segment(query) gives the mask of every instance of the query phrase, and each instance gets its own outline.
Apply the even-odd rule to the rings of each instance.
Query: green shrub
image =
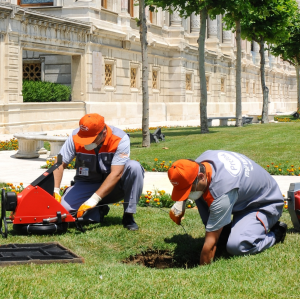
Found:
[[[71,91],[71,87],[55,83],[38,81],[31,81],[25,80],[27,81],[23,81],[23,90],[22,90],[24,102],[53,102],[68,101],[70,97]]]

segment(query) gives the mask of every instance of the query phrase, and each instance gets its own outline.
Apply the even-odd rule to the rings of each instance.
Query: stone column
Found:
[[[180,27],[182,26],[181,21],[182,23],[182,20],[180,16],[178,11],[173,11],[173,13],[171,15],[171,26],[174,27]]]
[[[192,13],[191,18],[191,33],[196,34],[200,35],[199,34],[200,28],[200,15],[196,15],[195,13]]]
[[[208,37],[206,40],[206,47],[211,50],[216,51],[218,51],[219,47],[218,30],[218,23],[217,19],[213,20],[211,20],[208,16],[207,23],[207,32]]]
[[[208,25],[207,25],[208,27],[207,31],[208,33],[208,38],[217,38],[217,19],[215,19],[213,20],[208,17],[208,23],[207,21]]]
[[[223,43],[226,44],[231,44],[232,42],[232,34],[231,30],[223,30],[222,36],[223,38]]]

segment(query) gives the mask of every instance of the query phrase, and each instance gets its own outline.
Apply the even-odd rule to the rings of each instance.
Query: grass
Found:
[[[196,210],[187,210],[183,224],[188,233],[186,236],[183,229],[172,222],[166,212],[153,208],[145,208],[139,207],[135,218],[140,227],[139,231],[131,232],[124,229],[121,223],[122,207],[112,206],[104,224],[89,225],[84,234],[71,227],[65,234],[45,236],[24,236],[15,234],[9,224],[9,239],[1,239],[1,244],[46,242],[57,241],[86,259],[84,264],[75,264],[25,265],[0,268],[0,298],[299,298],[299,256],[300,234],[294,233],[288,212],[283,213],[282,220],[288,224],[289,229],[285,242],[277,245],[257,255],[242,257],[229,257],[224,251],[219,251],[216,260],[212,265],[185,269],[184,267],[160,270],[147,268],[142,266],[122,263],[123,259],[149,249],[171,250],[178,261],[198,263],[204,240],[205,229]],[[195,158],[207,149],[220,149],[236,151],[246,155],[262,165],[272,162],[277,163],[288,160],[296,165],[299,160],[299,154],[297,137],[300,127],[298,123],[254,125],[241,128],[227,127],[210,128],[211,134],[200,135],[200,128],[174,128],[162,130],[166,137],[166,141],[151,145],[150,149],[141,148],[141,133],[131,133],[131,157],[143,161],[151,161],[155,158],[167,161],[182,158]],[[164,151],[162,147],[169,147]]]
[[[272,123],[274,124],[254,125],[249,125],[241,128],[231,127],[212,127],[209,134],[200,134],[200,127],[194,127],[161,129],[165,136],[166,141],[158,143],[152,143],[150,149],[141,147],[142,136],[141,132],[130,133],[131,143],[131,158],[144,162],[152,162],[155,158],[166,161],[173,161],[183,158],[190,158],[195,159],[202,153],[207,150],[215,150],[219,149],[233,151],[241,153],[249,157],[259,164],[264,167],[272,162],[277,164],[288,161],[292,164],[298,165],[300,161],[300,156],[298,135],[300,128],[300,123]],[[167,146],[168,150],[162,148]]]
[[[185,235],[181,227],[172,223],[166,213],[153,208],[138,208],[136,220],[140,227],[139,231],[131,232],[124,229],[121,224],[122,207],[113,206],[103,225],[97,224],[88,226],[86,233],[81,233],[72,228],[64,235],[42,236],[17,236],[11,230],[7,240],[2,239],[0,243],[28,243],[58,241],[63,245],[85,258],[85,264],[73,264],[27,265],[0,268],[0,298],[259,298],[298,298],[299,264],[299,250],[300,238],[299,234],[288,232],[285,243],[279,244],[260,254],[252,256],[231,258],[223,252],[219,252],[217,260],[210,266],[190,268],[191,269],[177,268],[160,270],[152,269],[137,265],[123,264],[122,260],[130,256],[150,248],[171,250],[177,258],[195,261],[199,261],[199,256],[204,240],[204,228],[199,217],[197,210],[188,210],[183,224],[189,235]],[[284,212],[283,218],[291,228],[288,212]]]

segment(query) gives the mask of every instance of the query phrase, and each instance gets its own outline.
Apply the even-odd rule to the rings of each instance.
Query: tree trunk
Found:
[[[264,123],[268,123],[268,96],[269,90],[267,86],[265,84],[265,57],[264,46],[264,42],[263,38],[260,42],[260,66],[261,80],[261,84],[263,95],[262,115],[262,119],[261,122]]]
[[[142,93],[143,95],[142,100],[143,104],[142,125],[142,133],[143,137],[142,144],[143,147],[150,147],[150,143],[149,120],[149,104],[148,83],[148,79],[149,73],[148,69],[147,42],[147,28],[145,10],[145,0],[139,0],[139,8],[140,30],[141,53],[142,55]]]
[[[299,111],[300,107],[300,80],[299,73],[300,65],[298,64],[296,64],[295,67],[296,71],[297,87],[297,111]]]
[[[239,19],[237,22],[236,20],[236,43],[237,47],[236,68],[236,118],[237,118],[236,122],[236,126],[238,127],[242,126],[242,104],[241,83],[241,24]]]
[[[201,129],[201,133],[209,133],[207,115],[207,90],[206,86],[205,65],[205,42],[206,24],[208,13],[206,8],[203,8],[200,12],[200,30],[198,42],[199,60],[199,65],[200,87],[200,117]]]

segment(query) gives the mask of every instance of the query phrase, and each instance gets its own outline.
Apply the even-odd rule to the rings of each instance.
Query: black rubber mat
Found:
[[[39,264],[56,263],[84,263],[84,259],[63,246],[57,242],[52,242],[50,243],[17,244],[8,244],[0,246],[0,266],[15,265],[22,264],[35,263]]]

